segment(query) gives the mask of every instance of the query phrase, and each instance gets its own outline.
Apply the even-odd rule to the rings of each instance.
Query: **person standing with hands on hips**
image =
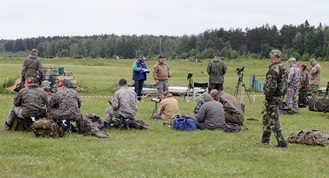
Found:
[[[138,101],[142,101],[142,91],[144,83],[144,82],[147,78],[146,72],[147,73],[151,72],[150,71],[146,63],[145,62],[145,57],[144,55],[140,55],[139,58],[136,59],[133,64],[133,76],[135,91],[136,92]]]
[[[153,70],[153,77],[156,83],[157,91],[157,95],[158,99],[163,99],[164,95],[164,93],[168,91],[169,89],[168,79],[171,77],[170,69],[168,65],[163,61],[165,61],[165,57],[162,55],[160,55],[157,63],[154,65]]]

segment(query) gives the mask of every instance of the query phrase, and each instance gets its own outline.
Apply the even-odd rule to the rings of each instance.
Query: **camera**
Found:
[[[152,98],[151,101],[153,102],[158,103],[162,100],[160,99],[156,98]]]
[[[244,71],[244,66],[240,68],[236,68],[237,72],[237,76],[238,75],[242,72]]]

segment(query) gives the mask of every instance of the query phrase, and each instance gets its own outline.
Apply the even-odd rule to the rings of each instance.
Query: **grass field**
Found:
[[[242,131],[238,133],[226,133],[222,131],[211,131],[179,132],[162,125],[161,121],[149,119],[155,106],[150,97],[144,98],[145,102],[138,103],[138,113],[136,117],[148,123],[154,130],[130,130],[108,130],[109,138],[104,139],[88,136],[86,137],[72,133],[63,138],[57,139],[37,138],[30,132],[7,132],[0,129],[0,177],[328,177],[329,171],[328,167],[329,163],[328,147],[312,146],[289,144],[287,149],[281,149],[275,148],[276,142],[272,135],[270,145],[258,145],[262,132],[261,114],[264,97],[259,93],[250,92],[249,93],[256,102],[250,103],[245,95],[245,118],[254,118],[258,121],[246,120]],[[104,119],[106,109],[111,96],[117,83],[120,78],[126,78],[131,84],[132,66],[132,60],[86,59],[43,59],[43,66],[59,66],[64,67],[65,71],[72,71],[83,90],[80,94],[82,101],[82,111],[84,115],[93,113]],[[299,115],[281,115],[280,118],[286,138],[292,132],[304,129],[315,129],[329,135],[329,119],[325,119],[325,113],[310,112],[307,108],[301,108]],[[236,68],[245,66],[244,75],[244,82],[249,89],[249,77],[253,72],[258,80],[263,81],[270,62],[265,60],[246,60],[226,62],[229,71],[225,76],[224,90],[233,95],[238,79]],[[188,82],[186,78],[188,73],[193,73],[194,82],[208,81],[208,76],[205,72],[207,61],[195,63],[182,60],[180,61],[168,61],[171,68],[173,77],[169,82],[171,86],[187,86]],[[14,78],[19,76],[23,59],[0,59],[0,85],[8,78]],[[13,102],[14,93],[2,93],[0,97],[0,122],[2,126]],[[182,115],[191,115],[196,103],[192,102],[186,103],[182,97],[177,96]],[[322,77],[321,86],[325,86],[329,79],[328,62],[320,62],[322,69]],[[152,68],[156,61],[147,61],[148,66]],[[153,83],[152,75],[148,75],[147,83]],[[283,64],[288,68],[288,62]]]

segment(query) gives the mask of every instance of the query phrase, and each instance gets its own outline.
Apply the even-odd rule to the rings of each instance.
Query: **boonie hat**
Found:
[[[296,59],[295,58],[291,58],[286,62],[296,62]]]

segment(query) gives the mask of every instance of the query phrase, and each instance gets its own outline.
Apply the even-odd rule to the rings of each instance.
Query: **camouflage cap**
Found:
[[[309,60],[310,63],[315,62],[317,61],[313,58]]]
[[[275,49],[270,52],[270,56],[273,56],[277,58],[281,58],[282,56],[282,54],[280,50]]]
[[[36,49],[32,49],[31,52],[32,53],[36,52],[37,54],[38,52],[38,50]]]
[[[296,62],[296,59],[295,58],[291,58],[286,62]]]
[[[72,85],[72,82],[70,80],[66,79],[62,80],[64,81],[59,81],[58,83],[58,87],[62,87],[63,85],[68,87],[68,86]]]

